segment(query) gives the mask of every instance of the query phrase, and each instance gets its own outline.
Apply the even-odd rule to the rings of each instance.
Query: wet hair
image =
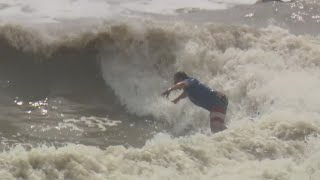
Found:
[[[180,72],[177,72],[174,74],[174,78],[182,80],[184,80],[190,77],[184,72],[182,71],[178,71]]]

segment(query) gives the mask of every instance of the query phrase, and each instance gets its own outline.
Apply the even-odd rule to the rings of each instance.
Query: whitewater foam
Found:
[[[172,138],[165,134],[158,134],[142,148],[126,148],[122,146],[113,146],[103,150],[93,147],[78,145],[70,145],[56,149],[52,147],[40,147],[25,151],[22,147],[17,147],[8,152],[1,153],[2,176],[11,179],[19,178],[32,179],[49,179],[53,178],[62,179],[103,179],[107,178],[116,179],[161,179],[165,178],[174,179],[257,179],[317,179],[319,171],[317,164],[313,159],[319,156],[319,149],[317,137],[311,134],[319,132],[319,117],[304,114],[299,117],[292,117],[291,113],[273,113],[256,123],[241,128],[237,128],[214,135],[197,134],[190,136],[178,138]],[[306,115],[314,125],[303,126],[302,124],[309,124],[305,122]],[[282,118],[288,118],[285,122]]]

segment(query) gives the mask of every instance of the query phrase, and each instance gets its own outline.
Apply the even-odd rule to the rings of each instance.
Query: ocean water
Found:
[[[271,1],[235,0],[185,0],[162,1],[158,0],[56,0],[2,0],[0,4],[0,160],[0,179],[53,180],[147,179],[234,180],[316,180],[320,179],[320,26],[320,2],[312,0]],[[161,92],[172,85],[172,76],[177,70],[182,70],[204,82],[209,86],[225,93],[229,98],[229,107],[227,117],[227,130],[211,135],[209,128],[209,113],[195,106],[187,99],[175,104],[170,102],[179,92],[173,94],[167,99],[160,96]]]

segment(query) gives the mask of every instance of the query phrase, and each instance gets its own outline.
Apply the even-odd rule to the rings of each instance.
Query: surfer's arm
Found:
[[[186,98],[187,96],[187,94],[184,90],[179,96],[172,101],[172,102],[176,104],[177,103],[182,99]]]
[[[167,96],[168,97],[171,92],[175,90],[182,89],[183,89],[188,86],[188,83],[186,81],[182,81],[176,84],[172,87],[171,87],[161,94],[164,96]]]

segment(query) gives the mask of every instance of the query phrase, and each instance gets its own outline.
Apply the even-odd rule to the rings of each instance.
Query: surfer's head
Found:
[[[174,74],[174,84],[176,84],[180,82],[185,80],[185,79],[189,78],[187,74],[185,72],[181,71],[177,72]]]

